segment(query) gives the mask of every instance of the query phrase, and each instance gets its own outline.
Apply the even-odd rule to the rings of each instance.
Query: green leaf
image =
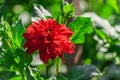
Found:
[[[120,80],[120,65],[111,65],[110,68],[109,66],[107,70],[104,70],[107,72],[104,72],[103,76],[98,80]]]
[[[36,76],[34,75],[30,67],[28,67],[27,66],[26,71],[27,80],[37,80]]]
[[[11,44],[9,39],[3,38],[2,38],[1,42],[2,40],[2,48],[7,50],[8,49],[10,48]]]
[[[8,22],[4,21],[4,19],[2,19],[0,25],[0,32],[1,34],[2,32],[1,37],[7,37],[11,39],[12,39],[12,29]]]
[[[8,69],[10,69],[11,65],[12,67],[16,67],[16,69],[21,68],[27,67],[30,63],[31,65],[32,60],[32,56],[31,55],[27,56],[26,57],[26,52],[20,49],[17,49],[14,51],[9,50],[5,52],[2,60],[0,60],[0,66],[4,66]]]
[[[0,80],[10,80],[10,78],[12,78],[17,74],[15,72],[5,71],[0,71]]]
[[[102,40],[106,40],[107,39],[107,35],[101,30],[97,29],[94,29],[96,33]]]
[[[79,65],[78,66],[74,66],[70,71],[68,74],[69,80],[89,80],[93,77],[95,77],[91,74],[93,73],[97,73],[97,69],[96,66],[92,65],[82,65],[84,66]]]
[[[57,80],[69,80],[61,74],[58,74],[57,76]]]
[[[70,27],[74,33],[71,37],[72,38],[70,38],[73,43],[76,44],[84,43],[85,41],[85,34],[90,33],[93,31],[92,27],[92,23],[91,18],[85,17],[80,17],[80,16],[75,19],[77,20],[75,20],[69,24],[68,25],[69,29]]]
[[[8,69],[11,69],[9,68],[13,65],[16,66],[17,65],[14,59],[14,56],[12,52],[10,51],[12,50],[6,50],[6,51],[2,53],[5,55],[1,56],[4,58],[0,60],[0,66],[4,67]]]
[[[26,56],[26,52],[21,49],[17,49],[14,54],[15,54],[15,59],[16,63],[20,65],[19,67],[23,68],[26,67],[31,64],[32,60],[32,56],[30,55]]]
[[[12,29],[8,22],[4,21],[5,32],[7,36],[8,34],[8,36],[11,40],[12,36],[12,32],[11,34],[12,30]]]
[[[12,26],[16,26],[16,24],[17,24],[19,20],[19,15],[21,14],[15,14],[13,18],[12,19]]]
[[[63,12],[65,17],[70,16],[71,17],[74,13],[75,9],[73,5],[74,4],[68,4],[64,6],[63,7]]]
[[[21,20],[19,20],[17,24],[15,24],[17,25],[13,27],[13,40],[14,44],[20,48],[22,48],[22,44],[21,46],[23,40],[23,36],[21,35],[24,33],[24,29],[25,30]]]
[[[1,40],[3,44],[2,47],[3,49],[7,49],[7,51],[10,47],[11,49],[12,40],[13,42],[12,35],[13,35],[12,32],[12,28],[6,20],[5,22],[2,16],[0,26],[0,37],[3,39]],[[13,45],[12,44],[12,46],[13,46]]]
[[[119,5],[118,2],[118,0],[107,0],[107,2],[118,14],[120,11],[120,9],[118,5]]]
[[[111,16],[114,12],[113,11],[113,8],[112,7],[108,5],[104,5],[101,10],[100,15],[102,17],[108,19],[110,15]]]
[[[3,26],[4,25],[0,24],[0,36],[1,38],[4,34],[3,30]]]
[[[8,80],[22,80],[21,76],[19,75],[17,75],[12,78]]]
[[[69,4],[66,2],[64,0],[61,6],[61,11],[60,16],[62,16],[62,21],[61,19],[62,23],[63,23],[67,24],[67,20],[72,17],[73,17],[75,10],[74,6],[72,5],[74,4]]]

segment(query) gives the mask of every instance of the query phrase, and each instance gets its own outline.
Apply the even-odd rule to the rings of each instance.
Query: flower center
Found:
[[[49,30],[47,31],[48,35],[51,31]]]

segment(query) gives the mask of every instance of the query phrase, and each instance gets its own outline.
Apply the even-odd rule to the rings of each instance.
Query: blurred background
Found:
[[[76,9],[76,15],[86,16],[91,18],[93,22],[93,28],[94,30],[92,34],[86,35],[86,41],[85,43],[80,45],[75,45],[78,47],[76,47],[74,56],[70,55],[67,55],[66,58],[66,64],[68,67],[68,69],[77,64],[93,64],[97,66],[101,71],[106,67],[112,64],[120,64],[120,0],[65,0],[69,2],[69,3],[73,3]],[[59,13],[60,9],[60,5],[61,0],[0,0],[0,17],[4,16],[7,21],[11,24],[12,24],[13,15],[14,16],[19,16],[20,19],[21,17],[23,24],[27,27],[31,22],[31,18],[33,14],[33,4],[40,4],[52,14],[54,18],[57,18],[57,14]]]

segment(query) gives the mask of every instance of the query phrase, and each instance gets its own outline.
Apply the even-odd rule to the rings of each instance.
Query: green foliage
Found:
[[[57,80],[69,80],[61,74],[58,74],[57,76]]]
[[[74,6],[72,5],[74,4],[69,4],[66,2],[64,0],[62,5],[61,3],[61,10],[60,14],[62,17],[62,23],[65,23],[66,24],[68,19],[74,16],[75,10]]]
[[[28,80],[37,80],[36,75],[35,77],[33,73],[32,72],[32,71],[30,67],[27,67],[26,70],[27,75],[26,75]]]
[[[23,68],[28,66],[28,64],[29,66],[32,61],[32,56],[26,56],[26,52],[22,50],[18,49],[17,49],[14,54],[16,55],[14,56],[17,58],[14,58],[16,62],[16,63],[20,65],[19,67]],[[15,54],[16,52],[18,54]]]
[[[74,13],[74,9],[73,4],[67,4],[69,5],[65,5],[63,8],[63,11],[65,14],[70,13],[72,13],[70,14]]]
[[[79,17],[77,17],[76,20],[75,20],[69,24],[68,25],[69,29],[70,27],[74,33],[71,37],[71,40],[74,44],[78,44],[86,42],[85,41],[85,34],[90,33],[93,31],[92,28],[92,23],[91,18]]]
[[[14,76],[15,77],[8,79],[11,80],[21,80],[21,76],[18,75]]]
[[[75,9],[73,3],[71,4],[61,0],[40,0],[42,1],[36,0],[0,0],[0,18],[1,16],[0,25],[0,43],[3,43],[0,47],[0,80],[50,80],[48,79],[57,80],[109,80],[120,80],[120,66],[115,64],[120,64],[120,36],[119,38],[120,33],[116,27],[120,25],[120,18],[119,12],[120,14],[120,8],[119,6],[120,0],[80,0],[81,5],[80,9],[81,15],[84,11],[86,12],[90,11],[93,12],[97,13],[97,14],[100,18],[98,21],[103,18],[105,18],[114,30],[118,36],[117,38],[115,35],[111,35],[112,30],[111,32],[110,28],[107,30],[101,27],[105,26],[103,27],[107,28],[109,25],[108,26],[105,21],[101,22],[102,26],[96,23],[94,23],[94,30],[93,32],[92,25],[93,27],[92,22],[90,17],[82,17],[78,16],[75,20],[69,23],[67,22],[69,18],[70,18],[74,17]],[[83,46],[83,51],[80,60],[82,65],[74,66],[69,72],[65,74],[66,76],[62,75],[61,73],[56,76],[57,75],[51,77],[51,73],[50,72],[47,76],[45,73],[46,65],[44,64],[33,65],[31,64],[32,60],[32,55],[26,56],[25,48],[24,50],[23,47],[24,40],[22,36],[23,32],[25,31],[24,27],[25,27],[22,23],[22,18],[20,21],[19,19],[22,12],[28,12],[31,16],[33,12],[33,15],[35,15],[31,18],[34,20],[50,18],[54,18],[60,23],[68,24],[68,27],[71,28],[74,33],[72,37],[70,38],[74,44],[80,44],[84,43]],[[14,10],[15,6],[19,4],[22,8],[21,12],[19,7],[17,7],[17,14]],[[91,63],[95,65],[83,65],[86,64],[91,64]],[[34,5],[34,10],[33,7],[33,3],[39,5]],[[88,36],[89,33],[93,33],[89,35]],[[50,68],[52,65],[51,63]],[[60,7],[61,4],[61,9]]]
[[[101,10],[101,13],[99,13],[100,15],[101,16],[105,18],[109,18],[109,16],[113,13],[113,9],[108,5],[104,5]],[[107,12],[106,13],[106,11],[107,11]]]
[[[69,18],[73,16],[75,12],[75,8],[74,8],[73,4],[67,4],[63,6],[63,11],[62,9],[63,13],[63,16],[67,18]]]
[[[12,79],[15,75],[15,72],[5,71],[1,71],[0,74],[0,79],[3,80],[10,80],[11,77]]]
[[[1,61],[0,65],[8,69],[10,69],[14,63],[14,67],[15,65],[17,68],[17,64],[14,59],[14,56],[10,50],[9,50],[5,52],[4,53],[3,59],[0,60]]]
[[[79,66],[75,66],[70,70],[69,75],[69,80],[89,80],[93,77],[95,76],[93,75],[94,73],[98,74],[98,73],[97,69],[95,65],[83,65],[85,66],[77,65]]]
[[[107,39],[107,35],[101,30],[97,29],[94,29],[96,33],[102,40],[106,40]]]
[[[118,0],[107,0],[107,3],[117,12],[115,13],[119,13],[120,12],[119,3],[118,5]]]
[[[1,46],[6,49],[11,46],[12,42],[12,29],[8,22],[4,21],[2,17],[1,19],[1,23],[0,26],[1,24],[0,30],[1,28],[1,33],[0,31],[1,35],[0,33],[2,40],[3,44],[6,44]]]
[[[120,65],[111,65],[106,71],[104,74],[99,80],[120,80]]]
[[[17,47],[18,46],[20,48],[22,48],[22,44],[21,46],[23,40],[23,36],[22,35],[24,31],[25,30],[23,25],[20,19],[14,27],[13,25],[13,33],[11,34],[15,34],[11,37],[13,37],[13,41]]]
[[[22,47],[23,47],[22,42],[23,42],[23,38],[22,35],[24,31],[24,26],[22,24],[21,20],[19,21],[15,21],[16,23],[15,22],[13,26],[8,25],[10,24],[4,20],[3,19],[2,17],[1,22],[3,23],[0,23],[1,27],[0,28],[1,32],[1,36],[3,45],[1,47],[2,51],[0,55],[1,56],[0,59],[1,57],[0,62],[0,66],[7,71],[8,74],[9,72],[8,77],[6,77],[6,79],[8,79],[13,78],[9,76],[16,76],[17,76],[16,73],[17,72],[19,72],[23,77],[24,75],[25,70],[24,72],[24,70],[27,66],[31,64],[32,60],[32,56],[28,56],[27,58],[26,53],[25,51],[24,51]],[[0,71],[1,73],[3,72],[3,74],[5,74],[6,72],[2,71]],[[1,74],[1,79],[4,78],[5,78],[5,77],[2,77],[5,75],[2,76]],[[18,77],[16,77],[18,80],[19,78],[20,74]],[[4,80],[6,80],[4,79],[2,79]],[[14,72],[14,75],[13,74]]]
[[[16,23],[13,24],[13,26],[10,26],[8,22],[1,20],[2,21],[1,26],[1,35],[3,43],[4,43],[9,47],[12,49],[12,48],[16,49],[14,48],[17,47],[22,48],[22,44],[21,46],[23,39],[22,35],[24,31],[24,27],[21,21],[21,20]],[[3,46],[5,46],[4,44]]]

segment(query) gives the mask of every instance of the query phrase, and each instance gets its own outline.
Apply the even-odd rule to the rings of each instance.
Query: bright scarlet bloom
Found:
[[[49,59],[54,59],[58,56],[59,57],[63,60],[63,55],[64,53],[68,53],[72,54],[74,52],[73,47],[74,49],[74,46],[70,40],[70,38],[69,40],[70,36],[74,33],[70,30],[72,29],[66,28],[67,27],[63,24],[57,24],[57,22],[53,19],[52,19],[42,20],[42,19],[38,22],[33,22],[33,24],[28,27],[26,32],[22,35],[25,37],[26,41],[25,45],[24,43],[24,48],[27,48],[27,54],[30,54],[37,50],[39,50],[40,59],[45,63],[47,64]]]

